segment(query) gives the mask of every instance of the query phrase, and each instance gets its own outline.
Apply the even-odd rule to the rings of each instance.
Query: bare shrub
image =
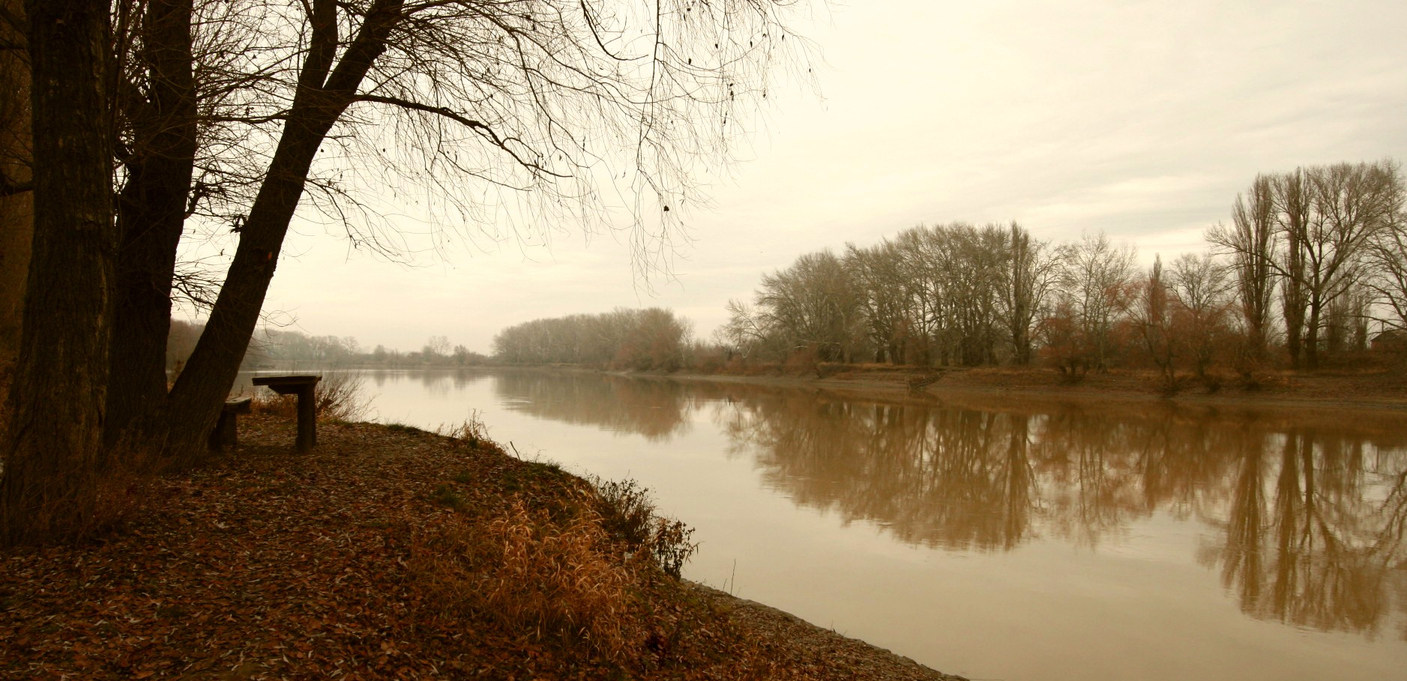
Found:
[[[654,516],[654,506],[646,488],[640,487],[635,480],[613,481],[598,479],[591,480],[599,495],[602,526],[613,538],[633,546],[643,546],[649,542],[651,521]]]
[[[331,372],[322,376],[314,390],[315,409],[318,420],[352,422],[364,420],[370,411],[371,399],[365,392],[365,376],[359,372]],[[280,395],[269,389],[255,392],[251,406],[255,413],[269,414],[287,418],[296,418],[297,398],[293,395]]]
[[[472,448],[476,448],[480,446],[491,442],[487,432],[487,427],[479,410],[474,408],[460,425],[449,427],[441,426],[438,432],[456,441],[467,445]]]
[[[333,372],[323,376],[315,388],[316,413],[320,419],[349,422],[363,420],[370,409],[371,401],[365,390],[365,376],[359,372]]]
[[[680,577],[683,565],[697,551],[698,545],[691,541],[693,530],[681,521],[658,516],[648,490],[633,480],[605,481],[598,478],[591,481],[598,494],[601,525],[613,538],[627,546],[631,552],[644,552],[667,574],[676,578]]]

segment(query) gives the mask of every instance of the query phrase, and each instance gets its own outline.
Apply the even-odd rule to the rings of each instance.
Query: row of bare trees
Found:
[[[1217,249],[1230,257],[1243,321],[1253,353],[1262,353],[1274,331],[1275,308],[1278,301],[1285,350],[1293,366],[1318,367],[1324,354],[1339,351],[1347,344],[1362,345],[1368,332],[1369,319],[1396,329],[1407,329],[1407,218],[1403,218],[1407,192],[1399,165],[1389,160],[1376,163],[1342,164],[1301,168],[1287,173],[1258,176],[1247,191],[1236,198],[1231,225],[1218,225],[1207,236]]]
[[[867,249],[850,244],[842,256],[826,251],[803,255],[790,267],[764,276],[752,306],[737,300],[728,302],[729,322],[718,333],[720,341],[747,356],[778,360],[803,353],[821,361],[873,361],[918,364],[981,364],[1007,360],[1028,361],[1032,350],[1031,325],[1054,280],[1049,249],[1018,225],[976,227],[964,224],[913,228]]]
[[[509,364],[571,364],[648,371],[673,371],[682,368],[691,333],[688,322],[677,317],[670,311],[658,308],[636,310],[620,309],[601,314],[581,314],[558,318],[532,320],[503,329],[493,340],[495,360]]]
[[[1311,166],[1281,175],[1261,175],[1235,203],[1231,223],[1208,230],[1209,250],[1177,256],[1165,267],[1160,256],[1148,271],[1140,271],[1133,247],[1113,243],[1102,233],[1086,234],[1075,243],[1053,244],[1036,240],[1019,224],[976,226],[957,224],[912,228],[869,248],[849,245],[841,256],[825,251],[803,255],[789,267],[763,276],[752,303],[728,301],[729,320],[718,332],[718,340],[743,355],[767,361],[869,361],[926,365],[1026,364],[1038,357],[1072,375],[1118,366],[1156,366],[1170,379],[1181,370],[1204,377],[1218,363],[1244,372],[1275,363],[1316,369],[1324,358],[1366,348],[1373,329],[1407,329],[1407,226],[1403,178],[1395,162]]]
[[[295,215],[320,221],[359,248],[397,254],[405,239],[385,216],[424,212],[442,229],[504,241],[532,225],[610,226],[610,215],[627,215],[644,265],[663,248],[698,191],[689,176],[703,162],[726,161],[741,118],[766,96],[773,67],[806,48],[783,24],[785,0],[534,0],[7,0],[2,8],[7,62],[0,69],[5,93],[30,91],[32,154],[0,164],[4,193],[32,195],[32,239],[22,320],[1,452],[0,544],[80,534],[94,506],[96,470],[123,463],[106,456],[116,442],[170,463],[197,461],[255,331],[285,237]],[[186,296],[209,308],[208,320],[184,370],[171,387],[164,372],[173,298]],[[220,272],[181,260],[217,234],[236,241]],[[409,193],[434,199],[415,210],[397,199]],[[618,196],[634,197],[624,211],[611,210]]]

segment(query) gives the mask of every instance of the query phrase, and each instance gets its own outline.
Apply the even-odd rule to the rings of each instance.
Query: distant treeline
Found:
[[[685,366],[685,358],[690,342],[690,325],[665,309],[651,308],[641,310],[621,309],[601,314],[582,314],[559,318],[534,320],[503,329],[494,338],[494,359],[512,364],[571,364],[643,371],[675,371]]]
[[[355,337],[311,336],[299,332],[265,328],[255,332],[242,365],[243,370],[308,367],[327,368],[406,368],[427,367],[444,368],[478,366],[492,363],[491,358],[469,350],[461,344],[451,347],[447,336],[432,336],[419,351],[403,352],[378,345],[370,351],[364,351]],[[178,370],[193,350],[203,328],[202,324],[173,319],[167,347],[167,369]]]
[[[1407,223],[1403,177],[1396,162],[1305,167],[1288,173],[1259,176],[1234,203],[1231,224],[1210,228],[1206,252],[1180,255],[1165,266],[1160,256],[1146,272],[1136,266],[1134,248],[1112,244],[1104,234],[1087,234],[1077,243],[1055,244],[1035,239],[1020,225],[914,227],[871,247],[847,246],[841,255],[827,250],[804,255],[789,267],[764,276],[751,303],[729,301],[729,320],[716,337],[728,350],[751,359],[769,362],[881,362],[926,365],[1026,364],[1039,359],[1073,374],[1117,366],[1155,366],[1171,377],[1178,371],[1204,372],[1217,364],[1245,371],[1268,365],[1314,368],[1327,361],[1360,355],[1373,342],[1400,346],[1407,323]]]

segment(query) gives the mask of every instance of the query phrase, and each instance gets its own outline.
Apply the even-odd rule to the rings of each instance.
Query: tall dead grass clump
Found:
[[[594,513],[583,512],[570,519],[555,522],[548,512],[528,508],[518,497],[506,509],[485,524],[453,523],[413,551],[417,582],[431,591],[427,602],[440,604],[454,614],[487,617],[509,631],[530,632],[535,639],[571,647],[582,646],[617,665],[638,661],[646,634],[632,588],[636,577],[630,564],[611,561],[608,538]]]
[[[465,444],[472,448],[476,448],[491,442],[488,436],[488,430],[479,410],[473,409],[463,422],[457,426],[447,427],[443,426],[436,431],[457,442]]]

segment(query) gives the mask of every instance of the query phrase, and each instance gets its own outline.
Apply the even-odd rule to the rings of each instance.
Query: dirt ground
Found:
[[[321,423],[317,449],[295,454],[293,420],[257,415],[241,418],[239,447],[197,469],[114,486],[106,498],[125,509],[110,530],[83,544],[0,549],[0,679],[521,679],[831,679],[945,681],[958,679],[764,606],[670,577],[614,540],[589,484],[552,466],[518,459],[470,432],[454,438],[396,425]]]

